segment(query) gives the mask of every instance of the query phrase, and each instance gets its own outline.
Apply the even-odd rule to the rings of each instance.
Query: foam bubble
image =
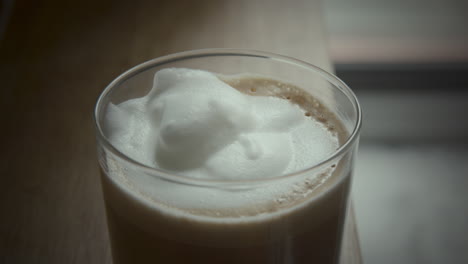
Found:
[[[319,122],[315,122],[297,105],[287,100],[269,96],[251,96],[240,92],[219,79],[215,74],[204,71],[178,68],[162,69],[155,74],[153,87],[147,96],[126,101],[117,105],[110,104],[107,110],[106,121],[106,130],[112,143],[122,152],[132,158],[149,166],[168,170],[191,177],[213,179],[251,179],[271,177],[300,170],[322,160],[338,147],[338,140]]]

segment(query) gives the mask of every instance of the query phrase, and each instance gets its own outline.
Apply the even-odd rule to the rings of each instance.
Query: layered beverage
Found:
[[[103,131],[114,152],[101,149],[102,180],[114,263],[338,263],[352,166],[352,155],[348,153],[334,159],[330,159],[348,139],[350,132],[338,116],[312,94],[292,84],[268,77],[250,74],[224,75],[198,70],[179,68],[165,68],[155,74],[153,87],[145,96],[108,104],[103,111]]]

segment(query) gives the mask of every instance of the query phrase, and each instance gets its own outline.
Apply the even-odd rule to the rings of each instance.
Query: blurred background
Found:
[[[397,0],[393,1],[375,0],[325,0],[324,5],[326,26],[329,37],[329,50],[337,75],[350,85],[359,98],[364,114],[361,142],[353,190],[358,228],[364,263],[468,263],[468,123],[467,119],[468,109],[468,0]]]
[[[321,33],[307,18],[308,14],[321,16],[327,37],[326,48],[337,73],[357,94],[364,112],[364,121],[352,195],[354,200],[359,237],[364,263],[468,263],[468,0],[323,0],[320,11],[300,9],[288,2],[260,0],[237,5],[235,1],[205,1],[206,7],[190,1],[110,1],[2,0],[0,8],[0,53],[2,88],[0,103],[3,123],[2,138],[15,139],[4,142],[6,150],[0,161],[1,175],[16,176],[3,178],[5,186],[12,186],[0,194],[0,208],[9,215],[0,220],[0,263],[28,263],[48,254],[54,256],[35,263],[110,263],[103,217],[99,186],[97,182],[92,120],[89,112],[102,88],[123,71],[150,58],[185,49],[188,38],[192,40],[191,48],[207,48],[207,43],[230,44],[229,35],[246,36],[245,44],[258,39],[260,46],[268,42],[287,43],[289,50],[279,44],[275,52],[287,53],[298,49],[296,39],[284,40],[281,35],[271,33],[273,24],[283,15],[289,19],[277,23],[285,26],[279,30],[289,30],[287,22],[297,17],[310,23],[297,36],[307,35],[308,30]],[[227,17],[240,25],[238,31],[223,35],[212,34],[210,30],[223,31],[223,24],[209,23],[208,17],[220,22]],[[237,7],[247,12],[246,19],[235,20]],[[24,205],[8,202],[20,196]],[[179,12],[179,5],[189,10],[189,16]],[[35,166],[24,166],[23,161],[34,160]],[[55,236],[57,240],[44,241],[42,237]],[[200,34],[212,42],[201,42]],[[93,257],[94,252],[106,252],[98,257]],[[303,5],[308,1],[291,1]],[[11,254],[2,256],[2,249]],[[61,257],[53,253],[64,251]],[[15,108],[16,115],[8,115]]]

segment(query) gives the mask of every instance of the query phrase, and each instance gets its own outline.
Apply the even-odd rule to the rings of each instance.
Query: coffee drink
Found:
[[[351,160],[348,154],[337,160],[325,161],[348,139],[349,133],[337,116],[313,95],[293,85],[266,77],[250,75],[227,76],[186,69],[165,69],[156,74],[154,86],[147,96],[108,106],[105,126],[110,141],[117,150],[136,162],[135,164],[111,154],[102,155],[102,179],[114,264],[143,263],[338,263],[349,189]]]

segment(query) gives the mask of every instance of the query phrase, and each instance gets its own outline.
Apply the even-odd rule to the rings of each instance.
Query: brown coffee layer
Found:
[[[219,78],[229,85],[246,94],[253,96],[272,96],[288,100],[292,103],[299,105],[305,111],[305,115],[323,124],[333,135],[338,137],[340,144],[342,144],[347,140],[348,133],[342,123],[335,114],[331,111],[318,99],[304,90],[294,85],[276,80],[263,77],[248,76],[235,78],[223,76]]]

